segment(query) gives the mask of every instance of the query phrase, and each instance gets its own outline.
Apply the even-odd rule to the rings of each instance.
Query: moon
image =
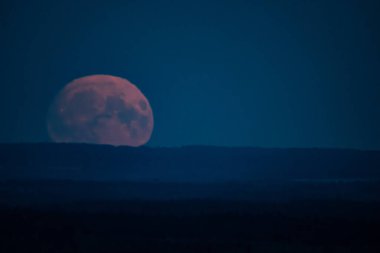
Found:
[[[150,139],[153,129],[154,123],[152,110],[148,100],[136,86],[127,80],[120,77],[108,75],[91,75],[76,79],[66,85],[63,90],[59,93],[51,105],[48,112],[47,119],[47,127],[49,136],[54,142],[106,144],[117,146],[123,145],[136,147],[146,144]]]

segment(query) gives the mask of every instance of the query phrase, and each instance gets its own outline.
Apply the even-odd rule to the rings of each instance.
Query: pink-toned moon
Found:
[[[53,102],[49,110],[47,118],[47,124],[48,132],[52,140],[56,142],[64,142],[87,143],[118,145],[137,146],[143,145],[149,141],[153,130],[154,121],[151,107],[147,99],[138,88],[127,80],[119,77],[107,75],[92,75],[76,79],[69,83],[58,95]]]

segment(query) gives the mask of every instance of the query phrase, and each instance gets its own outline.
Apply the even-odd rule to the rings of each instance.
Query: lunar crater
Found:
[[[141,109],[145,111],[147,109],[147,105],[145,101],[144,100],[140,100],[139,103]]]

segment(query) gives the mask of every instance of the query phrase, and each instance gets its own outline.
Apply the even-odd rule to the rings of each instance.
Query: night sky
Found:
[[[371,149],[380,149],[380,1],[343,0],[339,1],[321,0],[256,1],[252,0],[194,0],[188,1],[170,0],[96,1],[20,1],[2,0],[0,8],[0,73],[2,78],[0,89],[0,142],[49,142],[46,126],[46,115],[50,104],[59,91],[73,79],[90,74],[108,74],[124,77],[137,85],[150,101],[155,116],[155,128],[149,146],[177,146],[193,144],[234,146],[285,147],[333,147]]]

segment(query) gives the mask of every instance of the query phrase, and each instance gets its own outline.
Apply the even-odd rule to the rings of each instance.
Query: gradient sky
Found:
[[[109,74],[124,77],[137,85],[149,99],[155,115],[155,128],[149,146],[178,146],[192,144],[233,146],[290,147],[334,147],[380,149],[380,1],[343,0],[339,1],[321,0],[256,1],[252,0],[201,0],[182,1],[178,0],[88,1],[20,1],[2,0],[0,4],[0,73],[2,78],[0,90],[0,142],[34,142],[49,141],[45,119],[48,108],[55,95],[72,79],[91,74]]]

